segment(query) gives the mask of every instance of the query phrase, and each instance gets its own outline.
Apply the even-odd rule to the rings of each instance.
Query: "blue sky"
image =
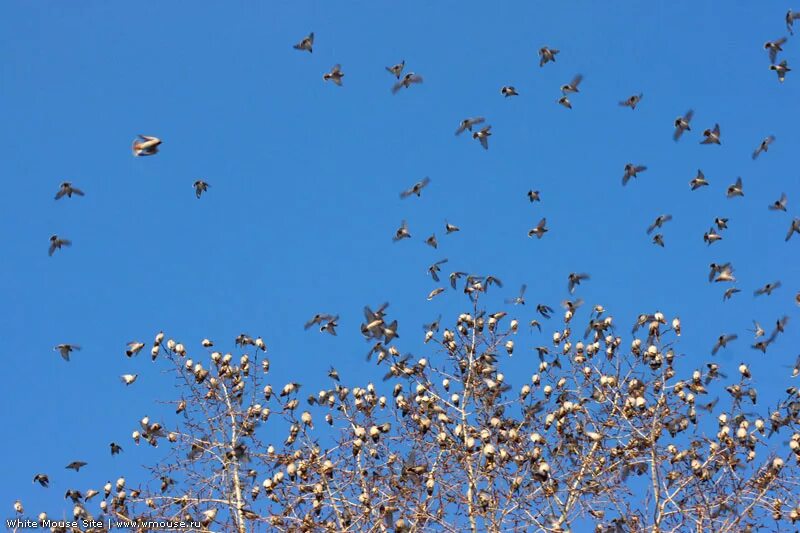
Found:
[[[796,168],[798,80],[792,73],[779,85],[762,44],[786,34],[783,3],[720,5],[712,2],[636,3],[478,2],[209,3],[15,2],[0,5],[0,145],[4,190],[0,198],[0,236],[6,248],[0,263],[0,297],[7,310],[0,324],[5,374],[1,397],[7,437],[2,443],[0,503],[22,498],[28,510],[59,516],[67,486],[84,490],[153,461],[159,452],[132,444],[129,435],[142,416],[160,417],[170,409],[153,402],[171,397],[170,383],[144,353],[131,361],[123,355],[127,340],[149,341],[161,329],[199,355],[204,336],[231,350],[236,334],[262,335],[268,344],[275,385],[294,378],[317,391],[333,363],[345,381],[362,384],[383,374],[363,361],[367,348],[358,331],[363,305],[391,301],[390,316],[400,321],[400,349],[423,355],[421,323],[468,308],[460,290],[425,301],[434,284],[426,274],[427,265],[446,257],[445,273],[456,270],[500,276],[506,286],[484,300],[495,311],[526,282],[528,306],[513,312],[524,323],[533,317],[533,303],[556,305],[565,298],[567,273],[577,271],[593,275],[577,292],[588,304],[602,303],[626,329],[639,313],[658,310],[682,317],[684,370],[703,365],[718,334],[738,331],[741,340],[716,358],[733,374],[740,361],[748,361],[764,400],[774,402],[789,383],[800,317],[791,299],[800,288],[799,237],[783,243],[792,216],[800,216],[800,184]],[[794,321],[765,356],[748,348],[751,319],[770,325],[785,313]],[[742,293],[723,305],[721,287],[706,283],[708,263],[733,261]],[[461,118],[482,114],[493,127],[488,152],[466,135],[452,135]],[[302,324],[317,311],[342,314],[338,338],[303,331]],[[403,59],[425,82],[392,96],[392,76],[383,69]],[[140,132],[165,140],[157,157],[132,158],[129,143]],[[560,87],[579,72],[586,76],[570,111],[556,104]],[[644,229],[662,212],[675,217],[664,229],[666,249],[652,245]],[[731,218],[723,240],[708,248],[701,238],[717,215]],[[676,144],[671,139],[673,119],[693,107],[693,131]],[[526,381],[536,356],[523,351],[505,364]],[[426,175],[433,180],[421,198],[399,199],[398,193]],[[85,190],[86,197],[52,200],[63,179]],[[700,132],[719,122],[723,146],[700,146]],[[650,167],[624,189],[620,179],[627,161]],[[557,62],[539,69],[537,51],[542,44],[561,49]],[[67,365],[51,347],[63,341],[84,346]],[[339,62],[345,74],[343,88],[322,81],[322,75]],[[317,33],[313,55],[291,49],[309,30]],[[48,257],[48,238],[54,232],[75,244]],[[784,285],[770,297],[753,298],[752,290],[778,278]],[[712,186],[691,193],[687,184],[701,167]],[[544,215],[551,231],[539,241],[525,234]],[[728,201],[724,191],[741,175],[746,197]],[[394,244],[390,237],[405,218],[414,238]],[[755,162],[749,154],[770,133],[778,140]],[[53,487],[47,491],[30,483],[35,472],[49,472]],[[766,210],[784,192],[790,197],[788,214]],[[645,97],[635,112],[616,102],[641,91]],[[782,57],[796,64],[800,43],[790,39]],[[212,187],[197,201],[191,184],[201,177]],[[551,323],[527,344],[544,344],[557,324]],[[77,475],[63,468],[76,458],[91,463]],[[126,452],[112,459],[107,450],[109,441],[121,442]],[[140,373],[136,385],[122,387],[120,373]],[[505,100],[498,91],[513,84],[521,96]],[[543,202],[531,205],[524,193],[540,189]],[[445,219],[461,227],[461,233],[444,236]],[[422,243],[434,231],[439,239],[438,251]]]

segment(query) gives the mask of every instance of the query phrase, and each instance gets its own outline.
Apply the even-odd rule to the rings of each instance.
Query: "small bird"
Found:
[[[575,289],[582,281],[590,279],[590,275],[585,273],[573,273],[568,274],[568,290],[570,294],[574,294]]]
[[[34,476],[33,481],[35,483],[39,483],[42,487],[47,488],[49,485],[49,478],[46,474],[40,473],[38,473]]]
[[[701,187],[710,185],[706,179],[702,171],[698,168],[697,175],[690,182],[691,190],[694,191]]]
[[[719,124],[715,124],[714,129],[707,129],[703,131],[704,139],[699,144],[714,144],[721,145],[720,138],[721,133]]]
[[[566,95],[564,95],[557,100],[557,103],[569,109],[572,109],[572,105],[570,100],[569,99]]]
[[[13,506],[16,513],[21,515],[24,511],[24,508],[20,500],[16,500]]]
[[[754,328],[754,329],[747,331],[750,331],[754,333],[754,338],[758,339],[759,338],[764,336],[765,335],[765,331],[760,325],[757,321],[753,320]]]
[[[208,190],[209,184],[202,180],[198,179],[192,184],[195,190],[196,198],[200,198],[202,194]]]
[[[800,218],[794,218],[790,225],[790,227],[785,238],[785,242],[788,242],[790,240],[794,233],[800,234]]]
[[[647,234],[650,235],[653,231],[653,230],[657,228],[661,228],[665,223],[672,220],[672,215],[668,214],[664,214],[658,216],[651,225],[647,228]]]
[[[74,461],[70,463],[64,468],[75,470],[77,473],[83,467],[89,464],[83,461]]]
[[[561,85],[561,92],[565,95],[569,93],[578,93],[579,91],[578,87],[581,82],[583,78],[582,74],[576,74],[569,84]]]
[[[405,61],[403,59],[401,62],[394,65],[390,67],[385,67],[387,71],[393,75],[399,80],[405,65]]]
[[[151,156],[157,154],[159,150],[159,146],[163,142],[157,137],[139,134],[137,139],[132,142],[132,151],[134,156],[137,157]]]
[[[787,28],[791,35],[793,35],[793,24],[794,20],[800,19],[800,13],[795,13],[790,9],[786,12],[785,19]]]
[[[335,64],[332,68],[330,72],[323,74],[323,81],[332,81],[338,86],[342,87],[342,79],[344,75],[339,64]]]
[[[744,196],[742,178],[738,177],[736,182],[728,187],[726,193],[727,198],[733,198],[737,196]]]
[[[693,117],[694,112],[690,108],[685,115],[676,118],[674,122],[675,131],[672,138],[677,142],[685,131],[691,131],[690,124]]]
[[[540,314],[545,318],[548,319],[550,318],[552,313],[553,313],[553,309],[550,307],[544,304],[537,304],[536,311]]]
[[[752,157],[753,160],[757,159],[761,152],[767,152],[770,144],[775,141],[775,135],[770,135],[763,139],[755,151],[753,152]]]
[[[771,210],[784,211],[784,213],[787,209],[788,200],[786,194],[782,193],[780,198],[772,203],[767,207]]]
[[[771,295],[773,291],[781,287],[782,284],[781,281],[776,281],[768,283],[754,291],[754,296],[758,296],[766,294],[767,296]]]
[[[484,149],[488,150],[488,138],[492,135],[490,131],[492,126],[488,125],[479,130],[480,131],[473,132],[472,139],[477,139],[483,147]]]
[[[532,204],[534,202],[539,202],[541,201],[540,196],[540,191],[529,190],[527,193],[527,196]]]
[[[129,385],[133,384],[136,380],[138,376],[138,374],[125,374],[120,376],[121,379],[126,386]]]
[[[520,289],[518,296],[510,299],[506,299],[505,302],[509,304],[518,305],[525,305],[524,295],[527,288],[527,284],[523,284]]]
[[[122,447],[116,443],[111,441],[110,446],[110,451],[112,456],[116,455],[123,451]]]
[[[712,355],[716,355],[719,350],[726,347],[728,343],[733,341],[738,338],[738,334],[724,334],[719,336],[715,344],[712,349]]]
[[[433,234],[425,240],[425,243],[435,249],[439,248],[438,247],[438,242],[436,238],[435,234]]]
[[[428,294],[427,299],[429,301],[431,300],[439,294],[441,294],[445,289],[441,287],[435,289]]]
[[[656,234],[655,234],[652,240],[652,243],[657,245],[663,248],[665,246],[664,239],[663,235],[660,233]]]
[[[720,217],[716,217],[714,221],[715,224],[720,231],[724,230],[728,228],[727,224],[729,219],[727,218]]]
[[[338,325],[339,316],[337,315],[326,321],[320,328],[320,332],[326,332],[334,336],[337,336],[337,333],[335,329]]]
[[[544,66],[547,62],[556,62],[556,55],[561,51],[557,49],[552,49],[544,45],[539,51],[540,60],[539,63],[540,67]]]
[[[448,262],[447,258],[444,259],[436,262],[432,265],[428,267],[427,271],[430,274],[434,281],[439,282],[440,280],[438,274],[441,270],[439,266]]]
[[[393,241],[396,242],[406,238],[410,238],[411,236],[410,231],[409,233],[407,222],[403,220],[400,227],[396,230],[395,235],[393,238]]]
[[[635,110],[637,106],[643,97],[643,93],[642,93],[632,95],[625,100],[619,102],[619,105],[625,107],[629,107],[633,110]]]
[[[129,357],[135,356],[144,348],[145,344],[141,342],[135,341],[131,341],[126,344],[128,348],[126,351],[126,355]]]
[[[426,176],[421,181],[417,182],[410,188],[401,192],[400,194],[400,198],[403,199],[413,195],[420,197],[422,189],[426,187],[430,182],[430,178]]]
[[[639,172],[647,171],[647,166],[641,165],[635,165],[632,163],[627,163],[624,167],[624,174],[622,178],[622,183],[624,187],[628,182],[631,178],[635,178]]]
[[[314,315],[311,319],[306,322],[303,329],[307,330],[314,325],[321,324],[326,321],[333,319],[335,317],[332,315],[323,313],[319,313]]]
[[[60,344],[56,346],[55,345],[54,350],[59,352],[61,356],[65,361],[70,362],[70,353],[74,351],[78,351],[82,348],[80,346],[72,344]]]
[[[535,235],[539,240],[543,237],[545,233],[549,231],[546,227],[546,218],[542,218],[535,227],[528,231],[528,237],[532,237]]]
[[[710,245],[717,241],[722,240],[722,236],[715,232],[713,226],[704,234],[703,239],[709,246]]]
[[[459,135],[467,130],[472,131],[472,127],[478,124],[481,124],[485,122],[485,118],[478,116],[464,119],[460,122],[459,126],[455,132],[455,135]]]
[[[49,256],[52,256],[56,250],[60,250],[62,247],[66,246],[68,247],[72,245],[71,240],[61,238],[57,235],[53,234],[49,239],[50,243],[49,250]]]
[[[308,51],[309,53],[313,53],[314,33],[315,32],[311,32],[303,39],[293,46],[294,49],[302,51]]]
[[[723,301],[729,300],[734,294],[741,292],[741,290],[737,288],[733,287],[727,288],[723,295]]]
[[[409,88],[413,84],[418,84],[423,82],[423,78],[420,76],[412,72],[408,72],[399,82],[395,83],[392,89],[392,93],[395,94],[402,88]]]
[[[445,229],[447,234],[460,231],[460,228],[446,221]]]
[[[59,189],[55,196],[55,200],[58,200],[64,196],[71,198],[73,194],[80,196],[84,196],[84,192],[81,190],[73,186],[71,182],[65,181],[60,184]]]
[[[763,46],[764,49],[768,51],[769,57],[771,64],[774,64],[776,59],[779,52],[783,51],[782,45],[786,43],[787,39],[786,37],[782,37],[774,41],[767,41]]]
[[[788,64],[786,60],[782,60],[779,64],[775,65],[775,64],[769,66],[769,69],[776,72],[779,82],[784,82],[786,73],[790,72],[792,69],[788,67]]]
[[[500,91],[503,96],[508,97],[514,96],[518,96],[519,94],[516,89],[512,86],[503,86]]]

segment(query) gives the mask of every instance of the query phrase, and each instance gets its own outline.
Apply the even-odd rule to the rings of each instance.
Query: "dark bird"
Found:
[[[542,218],[536,226],[528,231],[528,237],[536,236],[539,240],[543,237],[545,233],[550,230],[546,228],[546,218]]]
[[[623,186],[627,185],[628,181],[632,178],[637,177],[638,173],[642,172],[647,170],[647,166],[641,165],[635,165],[632,163],[627,163],[624,167],[624,174],[622,178],[622,182]]]
[[[409,88],[413,84],[418,84],[423,82],[423,78],[420,76],[412,72],[408,72],[399,82],[395,83],[392,89],[392,93],[395,94],[402,88]]]
[[[583,273],[573,273],[568,274],[568,290],[572,295],[575,289],[582,281],[590,279],[589,274]]]
[[[779,52],[783,51],[782,45],[786,43],[787,39],[786,37],[782,37],[774,41],[767,41],[763,46],[764,49],[768,51],[770,61],[773,65],[775,63],[777,56]]]
[[[536,202],[540,202],[540,191],[529,190],[527,193],[528,198],[531,203]]]
[[[658,216],[651,225],[647,228],[647,234],[649,235],[657,228],[662,228],[665,223],[672,220],[672,215],[668,214],[664,214]]]
[[[715,224],[720,231],[724,230],[728,228],[728,223],[729,219],[727,218],[720,217],[716,217],[714,221]]]
[[[82,348],[80,346],[72,344],[60,344],[56,346],[55,345],[54,350],[59,352],[61,356],[65,361],[69,362],[71,352],[78,351]]]
[[[547,319],[551,318],[551,314],[553,313],[553,309],[550,307],[544,304],[537,304],[536,309],[537,312],[545,318]]]
[[[556,55],[561,51],[557,49],[552,49],[544,45],[539,51],[539,55],[540,59],[539,63],[540,67],[544,66],[547,62],[556,62]]]
[[[726,347],[728,343],[733,341],[737,339],[739,335],[733,334],[724,334],[719,336],[715,344],[712,349],[712,355],[716,355],[719,350]]]
[[[436,262],[432,265],[428,267],[428,272],[431,276],[436,282],[440,281],[438,274],[441,270],[439,266],[448,262],[447,258]]]
[[[49,477],[45,474],[41,473],[37,473],[34,477],[33,479],[33,483],[39,483],[42,487],[47,488],[49,485]]]
[[[513,86],[503,86],[501,89],[500,93],[506,97],[517,96],[519,95],[519,94]]]
[[[307,51],[311,54],[313,52],[314,32],[311,32],[304,38],[299,42],[293,46],[294,49],[303,51]]]
[[[334,336],[337,336],[336,327],[338,327],[339,316],[337,315],[326,321],[320,328],[320,332],[326,332]]]
[[[672,138],[677,142],[685,131],[691,131],[690,124],[693,117],[694,112],[690,109],[684,116],[677,117],[674,122],[675,131]]]
[[[435,249],[439,248],[438,247],[438,242],[436,238],[435,234],[433,234],[425,240],[425,243]]]
[[[431,181],[429,177],[424,177],[421,181],[417,182],[410,188],[405,190],[400,193],[400,198],[403,199],[413,195],[420,197],[422,189],[426,187]]]
[[[116,442],[111,442],[110,445],[110,451],[112,456],[118,454],[123,451],[122,447],[115,443]]]
[[[663,235],[660,233],[656,234],[655,234],[652,240],[652,243],[657,245],[663,248],[665,246],[664,239]]]
[[[715,124],[714,129],[707,129],[703,131],[704,139],[699,144],[714,144],[721,145],[720,138],[721,133],[719,124]]]
[[[625,107],[629,107],[633,110],[635,110],[637,106],[642,99],[644,94],[640,93],[632,95],[625,100],[619,102],[619,105]]]
[[[195,190],[196,198],[200,198],[202,194],[208,190],[209,184],[202,180],[198,179],[192,184]]]
[[[786,194],[782,193],[780,198],[772,203],[767,207],[771,210],[784,211],[784,213],[787,209],[788,200]]]
[[[488,138],[492,135],[490,131],[492,126],[488,125],[479,130],[480,131],[473,132],[472,139],[477,139],[483,147],[484,149],[488,150]]]
[[[345,76],[341,69],[341,65],[337,64],[332,67],[330,72],[323,74],[323,81],[331,81],[338,86],[342,87],[342,78]]]
[[[385,67],[387,71],[393,75],[399,80],[405,65],[405,61],[403,59],[401,62],[390,67]]]
[[[697,175],[690,182],[691,190],[694,191],[701,187],[710,185],[706,179],[702,171],[698,168]]]
[[[445,229],[447,234],[460,231],[460,229],[458,226],[451,224],[450,223],[446,221]]]
[[[569,99],[566,95],[560,97],[557,101],[557,103],[567,108],[568,109],[572,109],[572,105],[570,100]]]
[[[723,301],[729,300],[734,294],[741,292],[741,290],[737,288],[733,287],[727,288],[723,295]]]
[[[64,468],[68,469],[72,469],[76,471],[77,473],[83,467],[87,465],[88,463],[81,461],[74,461],[70,463]]]
[[[49,250],[49,256],[52,256],[56,250],[60,250],[60,249],[65,246],[69,247],[73,244],[70,240],[61,238],[54,234],[49,239],[50,243]]]
[[[84,196],[84,192],[81,190],[73,186],[71,182],[66,181],[61,183],[58,191],[55,196],[55,200],[58,200],[64,196],[71,198],[73,194],[80,196]]]
[[[788,64],[786,60],[782,60],[779,64],[775,65],[776,64],[770,65],[769,69],[776,72],[778,79],[781,83],[785,81],[785,75],[793,69],[788,67]]]
[[[774,282],[768,283],[754,291],[754,296],[765,295],[770,296],[773,291],[781,287],[782,284],[779,280]]]
[[[578,88],[583,78],[582,74],[576,74],[570,83],[561,86],[561,90],[562,94],[575,93],[579,92]]]
[[[472,131],[473,126],[484,123],[486,118],[478,116],[464,119],[460,122],[459,126],[455,132],[455,135],[459,135],[467,130]]]

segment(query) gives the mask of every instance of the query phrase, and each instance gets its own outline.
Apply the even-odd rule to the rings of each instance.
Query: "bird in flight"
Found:
[[[578,87],[581,82],[583,78],[583,74],[576,74],[570,83],[561,86],[561,92],[565,95],[569,93],[578,93],[579,91]]]
[[[62,238],[54,234],[49,239],[50,243],[49,250],[49,256],[52,256],[56,250],[60,250],[60,249],[65,246],[69,247],[73,244],[70,240]]]
[[[311,54],[313,52],[314,32],[311,32],[299,42],[293,46],[294,49],[302,51],[307,51]]]
[[[642,172],[647,170],[647,166],[641,165],[636,165],[632,163],[627,163],[624,167],[624,174],[622,178],[622,182],[623,186],[627,185],[628,181],[632,178],[637,177],[638,173]]]
[[[719,124],[715,124],[714,129],[707,129],[703,131],[704,139],[699,144],[714,144],[721,145],[720,138],[720,128]]]
[[[769,69],[776,72],[779,82],[784,83],[786,74],[792,70],[792,69],[788,67],[788,63],[785,59],[778,64],[769,65]]]
[[[419,75],[412,72],[409,72],[400,80],[392,86],[392,93],[395,94],[401,89],[404,88],[408,89],[413,84],[418,84],[423,82],[423,78]]]
[[[196,198],[201,198],[202,194],[208,190],[209,184],[202,180],[198,179],[192,184],[195,190]]]
[[[769,210],[774,210],[786,212],[787,208],[788,200],[786,194],[782,193],[780,198],[768,206]]]
[[[332,81],[338,86],[342,87],[342,79],[344,75],[339,64],[335,64],[332,68],[330,72],[323,74],[323,81]]]
[[[478,116],[464,119],[460,122],[458,127],[456,131],[455,130],[455,135],[459,135],[467,130],[472,131],[473,126],[484,123],[486,118]]]
[[[508,97],[514,96],[518,96],[519,94],[516,89],[512,86],[503,86],[500,91],[503,96]]]
[[[708,186],[709,182],[706,179],[702,170],[698,169],[697,174],[690,182],[691,190],[694,191],[704,186]]]
[[[385,67],[387,71],[393,75],[399,80],[403,70],[405,66],[405,62],[403,59],[401,62],[389,67]]]
[[[430,178],[426,176],[423,180],[417,182],[410,188],[405,190],[400,193],[400,198],[404,199],[414,195],[420,198],[422,189],[423,189],[431,182]]]
[[[557,49],[552,49],[544,45],[539,51],[540,60],[539,64],[540,68],[549,62],[556,62],[556,55],[561,51]]]
[[[55,196],[55,200],[59,200],[61,198],[65,196],[71,198],[73,194],[80,196],[84,196],[84,192],[81,190],[73,186],[71,182],[65,181],[60,184],[59,189]]]
[[[744,196],[743,189],[743,185],[742,178],[738,177],[736,182],[728,187],[725,195],[729,198],[733,198],[737,196]]]
[[[685,131],[691,131],[690,124],[694,114],[694,110],[689,109],[685,115],[677,117],[674,122],[675,130],[673,137],[674,141],[678,141]]]
[[[782,37],[774,41],[767,41],[763,46],[764,49],[768,51],[770,61],[773,65],[775,63],[777,56],[779,52],[783,51],[782,45],[786,43],[787,39],[786,37]]]
[[[632,95],[625,100],[619,102],[619,105],[623,107],[629,107],[633,110],[635,110],[637,106],[643,98],[643,93]]]
[[[473,132],[472,139],[477,139],[483,147],[484,149],[488,150],[488,138],[492,135],[490,131],[492,126],[490,125],[484,127],[478,131]]]
[[[546,218],[542,218],[535,227],[528,231],[528,237],[536,236],[539,240],[543,237],[545,233],[549,231],[546,227]]]
[[[764,139],[763,139],[752,155],[753,160],[757,159],[759,155],[763,152],[767,152],[769,145],[775,141],[775,135],[770,135]]]
[[[70,362],[70,354],[74,351],[78,351],[82,348],[79,346],[74,344],[70,344],[64,343],[66,344],[60,344],[54,347],[54,351],[58,351],[61,356],[65,361]]]
[[[138,157],[151,156],[157,154],[162,141],[158,138],[153,136],[142,135],[140,134],[132,143],[132,151],[134,156]]]

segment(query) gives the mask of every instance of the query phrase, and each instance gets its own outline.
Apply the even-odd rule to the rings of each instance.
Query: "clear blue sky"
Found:
[[[507,288],[490,292],[485,301],[495,311],[526,282],[528,306],[513,311],[526,324],[537,301],[556,307],[566,296],[567,273],[584,270],[593,276],[577,293],[590,304],[605,304],[626,332],[638,313],[658,310],[683,319],[682,370],[705,364],[718,334],[737,331],[741,339],[717,358],[732,376],[740,361],[749,361],[766,407],[790,382],[788,365],[797,354],[800,236],[783,243],[792,216],[800,216],[798,70],[779,85],[762,44],[785,34],[786,3],[600,2],[335,2],[14,2],[0,5],[0,154],[4,188],[0,200],[0,297],[5,309],[0,325],[4,374],[0,502],[9,517],[14,499],[22,498],[28,510],[60,516],[66,487],[85,490],[123,474],[134,480],[138,465],[152,462],[161,452],[133,445],[129,435],[144,414],[159,418],[170,410],[153,402],[174,396],[168,381],[145,353],[130,361],[123,355],[127,340],[149,341],[161,329],[199,355],[203,336],[230,350],[238,332],[265,336],[277,386],[292,377],[317,391],[331,362],[349,384],[377,380],[382,371],[364,363],[367,346],[358,332],[362,305],[391,301],[390,316],[400,320],[400,349],[423,356],[421,323],[467,309],[464,294],[449,290],[431,303],[425,297],[434,286],[425,267],[447,256],[446,269],[498,275]],[[751,319],[770,326],[784,313],[794,320],[766,356],[749,348]],[[708,263],[733,261],[742,293],[723,305],[721,286],[707,284]],[[488,152],[466,135],[452,135],[461,118],[483,114],[494,128]],[[392,77],[383,68],[403,59],[425,82],[391,96]],[[303,331],[302,323],[317,311],[342,314],[338,338]],[[132,158],[129,144],[137,133],[156,135],[165,141],[156,157]],[[504,368],[516,385],[528,379],[536,355],[521,350]],[[556,104],[560,87],[579,72],[586,76],[570,112]],[[652,245],[644,229],[662,212],[676,217],[664,229],[666,249]],[[724,240],[707,248],[701,237],[717,215],[731,218]],[[671,121],[691,107],[696,111],[692,132],[674,144]],[[420,199],[399,200],[398,193],[426,175],[433,180]],[[700,132],[720,122],[723,146],[699,146]],[[52,200],[63,179],[85,190],[86,197]],[[51,348],[62,341],[84,346],[67,365]],[[557,62],[539,69],[537,51],[542,44],[561,49]],[[623,189],[622,168],[630,161],[650,168]],[[323,82],[322,75],[339,62],[345,74],[343,88]],[[526,232],[544,215],[551,230],[542,240],[528,239]],[[313,55],[291,49],[309,30],[317,33]],[[778,278],[784,286],[770,297],[753,298],[752,290]],[[48,257],[48,238],[54,232],[75,244]],[[724,189],[742,175],[746,197],[728,201]],[[402,219],[408,219],[413,238],[394,244],[391,237]],[[691,193],[687,182],[702,168],[712,186]],[[800,65],[800,40],[789,40],[782,57]],[[778,139],[755,163],[750,153],[770,133]],[[783,191],[789,196],[789,214],[766,210]],[[616,102],[640,91],[645,97],[634,113]],[[544,333],[518,345],[545,344],[557,324],[551,321]],[[51,490],[30,484],[35,472],[50,474]],[[191,184],[201,177],[212,187],[197,201]],[[515,86],[522,96],[505,100],[498,91],[507,83]],[[90,463],[79,475],[63,468],[76,458]],[[139,372],[138,383],[125,389],[118,375]],[[524,194],[531,188],[541,190],[542,203],[531,205]],[[444,219],[461,226],[461,233],[444,236]],[[441,246],[435,251],[422,243],[434,230]],[[112,460],[107,447],[114,440],[126,450]]]

